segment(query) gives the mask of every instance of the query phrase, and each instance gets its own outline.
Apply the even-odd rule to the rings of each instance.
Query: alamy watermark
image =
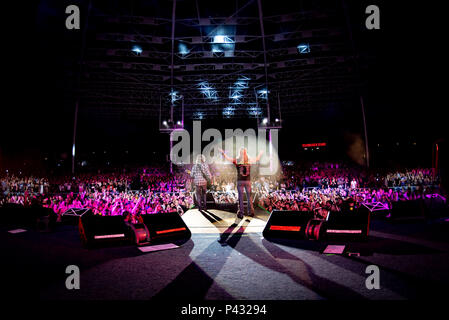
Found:
[[[380,10],[378,6],[374,5],[370,5],[366,7],[365,12],[367,14],[369,14],[365,21],[365,25],[368,30],[379,29],[380,29]]]
[[[365,273],[370,275],[366,278],[365,283],[365,285],[368,290],[376,289],[380,289],[380,271],[378,266],[374,265],[370,265],[366,267]]]
[[[66,18],[65,23],[65,25],[67,29],[72,30],[72,29],[79,30],[80,28],[80,10],[78,6],[74,5],[70,5],[66,7],[65,13],[70,15]]]
[[[192,164],[197,155],[201,154],[205,156],[206,163],[219,163],[223,161],[219,150],[224,149],[228,153],[237,155],[241,148],[246,148],[249,156],[252,157],[261,152],[264,154],[260,161],[259,173],[263,175],[273,174],[275,169],[272,163],[278,152],[278,129],[273,129],[259,128],[257,131],[253,129],[224,129],[225,134],[224,138],[219,130],[211,127],[203,132],[201,130],[201,121],[193,121],[193,129],[192,136],[186,129],[177,129],[171,132],[170,139],[172,146],[170,150],[170,160],[175,164],[179,165]],[[203,142],[209,142],[203,149],[202,146]]]
[[[68,290],[72,290],[76,289],[76,290],[80,289],[80,271],[78,266],[74,265],[70,265],[66,267],[65,273],[70,275],[66,278],[65,285]]]

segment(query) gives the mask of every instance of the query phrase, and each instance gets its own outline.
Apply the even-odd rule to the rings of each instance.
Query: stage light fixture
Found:
[[[181,55],[185,55],[189,53],[190,53],[190,52],[187,47],[186,44],[182,43],[179,43],[178,48],[178,50]]]
[[[248,110],[248,114],[254,117],[257,117],[261,115],[262,113],[261,109],[258,107],[249,107]]]
[[[225,44],[234,43],[234,41],[232,39],[227,36],[223,35],[215,35],[213,38],[213,43],[221,44]]]
[[[196,112],[193,114],[193,118],[195,119],[202,120],[204,118],[204,114],[201,112]]]
[[[265,89],[262,89],[257,92],[259,96],[259,98],[263,99],[267,99],[268,97],[269,90],[268,92],[268,90],[264,88]]]
[[[198,84],[199,85],[199,89],[203,95],[210,99],[214,99],[214,100],[218,99],[218,95],[217,91],[212,88],[207,81],[203,81]]]
[[[268,123],[268,119],[266,118],[264,118],[262,122],[263,124],[267,124]]]
[[[164,120],[163,123],[164,126],[167,126],[168,125],[167,121]]]
[[[227,56],[233,56],[233,54],[235,46],[235,41],[227,35],[222,34],[227,31],[221,30],[216,32],[219,33],[212,36],[210,40],[212,53],[223,53]]]
[[[131,50],[133,52],[138,55],[140,55],[143,51],[141,47],[136,45],[134,45]]]
[[[227,119],[228,118],[234,115],[235,109],[234,107],[230,106],[225,108],[224,107],[222,114],[223,112],[223,117],[224,115]]]
[[[179,98],[178,93],[179,92],[172,90],[169,94],[171,98],[171,102],[173,105],[175,101],[176,103],[177,99],[178,101],[180,97]]]
[[[244,89],[248,88],[247,84],[243,81],[237,81],[236,83],[235,81],[235,86],[236,88],[240,88]]]
[[[301,54],[310,53],[310,48],[309,44],[302,43],[304,44],[299,44],[297,47],[299,53]]]

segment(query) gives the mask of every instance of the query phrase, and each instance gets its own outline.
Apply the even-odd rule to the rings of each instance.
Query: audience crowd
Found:
[[[26,206],[36,204],[51,208],[59,214],[71,208],[88,208],[101,215],[120,215],[126,212],[145,214],[174,211],[183,212],[194,206],[194,201],[191,182],[185,168],[178,168],[176,173],[170,174],[161,168],[141,168],[133,172],[115,173],[82,174],[75,177],[54,177],[48,178],[8,174],[0,177],[0,205],[7,203],[21,204]],[[365,203],[380,202],[390,207],[393,202],[423,198],[425,194],[432,193],[439,182],[438,178],[431,169],[414,169],[397,171],[385,170],[368,171],[362,168],[349,166],[339,163],[314,163],[306,165],[283,165],[278,175],[262,176],[253,175],[252,189],[256,204],[270,212],[275,209],[286,210],[320,211],[338,210],[349,203],[356,206]],[[238,200],[235,169],[232,165],[210,166],[214,177],[210,191],[216,203],[223,204],[235,204]]]

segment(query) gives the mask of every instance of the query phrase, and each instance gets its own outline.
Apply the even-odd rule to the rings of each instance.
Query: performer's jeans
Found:
[[[196,185],[195,190],[196,188],[196,199],[200,210],[201,209],[207,209],[206,206],[207,202],[206,201],[206,196],[207,186],[205,185]]]
[[[239,181],[237,182],[237,186],[239,201],[239,206],[240,214],[244,214],[244,202],[243,198],[244,196],[244,192],[246,192],[247,200],[247,213],[250,214],[254,214],[254,210],[253,205],[251,199],[251,181]]]

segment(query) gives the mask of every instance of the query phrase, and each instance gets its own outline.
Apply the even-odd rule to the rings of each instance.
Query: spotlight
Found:
[[[189,53],[190,52],[187,47],[184,43],[180,43],[178,46],[179,53],[182,55],[185,55]]]
[[[269,90],[268,92],[268,90],[264,88],[265,89],[262,89],[257,92],[259,96],[259,98],[263,99],[267,99],[268,97]]]
[[[279,122],[280,121],[277,117],[275,120],[275,122]]]
[[[177,125],[181,125],[181,121],[177,121]]]
[[[167,126],[167,121],[164,120],[163,123],[164,126]]]
[[[131,50],[132,51],[138,55],[140,55],[143,51],[141,47],[136,45],[134,45]]]
[[[212,43],[211,47],[211,51],[214,53],[224,53],[228,56],[232,56],[233,54],[234,49],[235,45],[235,41],[231,38],[228,36],[222,34],[220,35],[216,35],[212,37],[211,42]]]
[[[170,95],[172,104],[176,102],[178,100],[179,100],[178,92],[177,91],[173,91],[173,88],[169,94]]]
[[[215,35],[213,39],[213,43],[222,44],[234,43],[234,42],[230,37],[223,35]]]
[[[249,107],[247,110],[249,115],[257,117],[261,115],[262,113],[261,109],[258,107]]]
[[[301,54],[310,53],[310,48],[309,44],[301,44],[297,46],[298,52]]]
[[[268,123],[268,119],[266,118],[264,118],[262,122],[263,124],[267,124]]]

